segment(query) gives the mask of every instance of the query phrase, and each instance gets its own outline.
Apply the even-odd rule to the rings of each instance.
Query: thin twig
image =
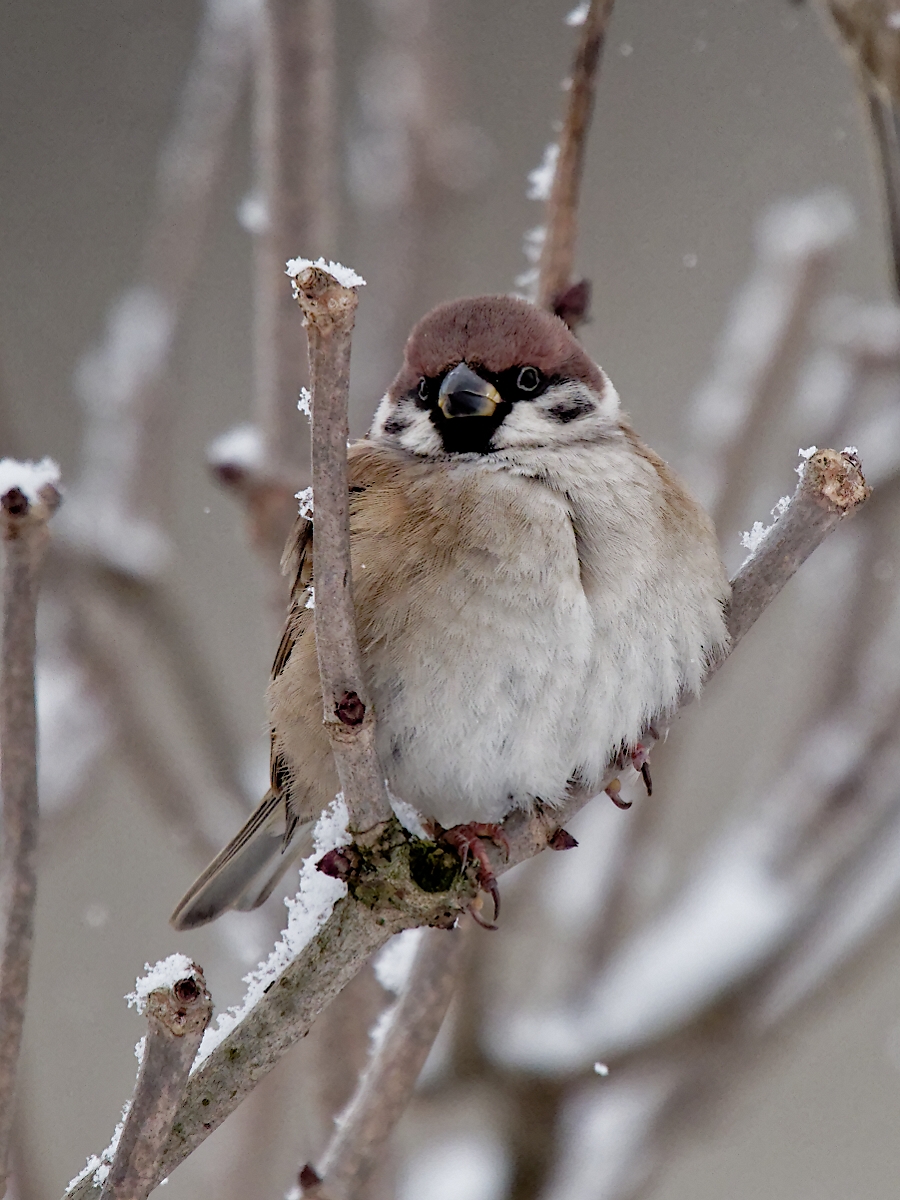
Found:
[[[832,18],[826,21],[853,66],[861,98],[867,109],[877,168],[881,179],[894,290],[900,293],[900,143],[898,139],[898,104],[900,100],[900,31],[895,23],[896,10],[891,0],[823,0],[819,7]]]
[[[537,297],[540,306],[559,313],[572,329],[583,320],[588,306],[586,294],[579,306],[566,305],[565,298],[570,289],[577,231],[577,211],[587,138],[593,109],[596,83],[608,24],[615,0],[591,0],[579,41],[570,82],[568,107],[559,143],[559,152],[547,207],[546,231],[540,258]]]
[[[245,1017],[194,1072],[187,1087],[176,1125],[160,1165],[160,1178],[175,1168],[225,1119],[290,1046],[305,1035],[313,1021],[368,958],[395,932],[421,925],[447,926],[470,905],[474,890],[467,880],[452,879],[447,892],[425,893],[410,872],[410,852],[417,846],[400,837],[382,846],[380,879],[374,871],[366,877],[365,904],[348,895],[339,901],[310,944],[289,965]],[[766,537],[741,571],[742,585],[732,598],[730,625],[742,636],[796,570],[795,557],[783,558],[777,538]],[[509,860],[493,864],[497,875],[545,850],[556,829],[587,803],[593,793],[575,788],[566,803],[552,813],[513,813],[503,824],[510,847]],[[851,456],[837,456],[844,464],[846,480],[837,472],[811,473],[823,485],[823,503],[832,503],[846,488],[856,496],[848,511],[864,502],[867,489],[859,487],[859,466]],[[805,558],[835,525],[809,513],[814,519],[806,539],[796,537]],[[91,1182],[83,1181],[66,1194],[80,1199],[91,1195]],[[764,582],[758,587],[753,580],[757,571]],[[790,505],[780,519],[790,520]]]
[[[352,596],[347,463],[349,374],[351,339],[358,297],[355,287],[341,285],[331,274],[311,265],[295,277],[297,296],[307,326],[312,392],[312,463],[315,533],[316,640],[324,708],[324,718],[350,818],[351,832],[365,832],[393,815],[375,748],[375,719],[361,664]]]
[[[881,180],[884,212],[890,251],[891,280],[895,294],[900,295],[900,145],[898,141],[897,113],[893,102],[885,100],[875,91],[864,88],[864,99],[868,112],[878,172]]]
[[[857,509],[868,497],[869,491],[854,455],[826,449],[817,452],[808,459],[792,501],[782,516],[770,529],[764,541],[765,556],[757,555],[740,569],[732,583],[732,598],[727,621],[733,651],[758,616],[828,533],[849,513]]]
[[[297,398],[304,375],[304,343],[291,297],[284,285],[284,264],[300,246],[313,246],[326,255],[332,252],[336,229],[334,15],[333,0],[265,0],[256,68],[256,105],[254,132],[262,213],[257,245],[255,316],[256,420],[262,440],[262,474],[291,483],[295,492],[306,461],[308,443],[304,423],[297,421]]]
[[[33,936],[38,826],[37,741],[34,681],[36,638],[35,628],[39,571],[49,538],[47,522],[60,500],[55,487],[46,483],[31,499],[18,487],[9,488],[0,499],[0,530],[4,544],[2,654],[0,682],[0,784],[3,800],[2,889],[3,945],[0,966],[0,1194],[5,1192],[17,1070],[26,1002]]]
[[[304,1187],[304,1194],[322,1200],[355,1200],[379,1153],[408,1105],[417,1080],[452,999],[462,963],[465,939],[463,930],[425,930],[402,993],[391,1012],[389,1024],[380,1039],[352,1099],[338,1119],[336,1131],[324,1157],[319,1184]]]
[[[156,1166],[163,1147],[171,1131],[193,1061],[212,1012],[212,1002],[201,970],[195,965],[191,974],[151,993],[146,1001],[148,1028],[133,1098],[118,1141],[112,1163],[101,1192],[101,1200],[145,1200],[157,1182]]]

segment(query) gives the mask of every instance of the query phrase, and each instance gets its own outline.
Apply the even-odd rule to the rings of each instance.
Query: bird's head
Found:
[[[369,437],[426,456],[449,454],[488,454],[506,450],[560,446],[594,438],[617,424],[619,405],[616,390],[560,319],[523,300],[502,296],[486,296],[440,304],[417,323],[407,340],[403,366],[379,406]]]

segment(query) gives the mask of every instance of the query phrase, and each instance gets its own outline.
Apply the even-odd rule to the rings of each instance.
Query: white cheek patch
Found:
[[[518,447],[558,445],[581,441],[609,428],[619,409],[618,395],[607,380],[602,398],[581,382],[566,382],[551,388],[534,401],[519,401],[514,405],[492,441],[495,449],[510,449]]]
[[[422,455],[438,455],[443,453],[443,443],[428,414],[416,408],[409,424],[397,439],[402,446],[411,452]]]
[[[621,406],[619,394],[606,373],[601,371],[604,382],[604,391],[598,406],[598,410],[602,416],[611,419],[617,418],[620,412]]]
[[[530,446],[544,446],[554,435],[554,426],[543,411],[535,403],[523,401],[514,404],[492,439],[492,449],[507,449]]]
[[[369,438],[375,440],[380,439],[384,437],[384,426],[393,414],[396,406],[387,393],[385,394],[380,401],[374,415],[372,423],[369,430]]]
[[[414,453],[428,455],[440,453],[442,448],[441,441],[427,413],[422,411],[413,400],[405,397],[396,401],[386,394],[380,402],[369,431],[370,440],[387,442],[400,445]]]

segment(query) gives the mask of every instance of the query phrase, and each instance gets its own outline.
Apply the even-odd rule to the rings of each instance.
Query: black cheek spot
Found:
[[[589,413],[594,411],[594,403],[586,397],[574,397],[555,404],[547,410],[550,418],[561,424],[565,424]]]
[[[383,427],[383,431],[386,435],[393,436],[401,434],[408,426],[408,422],[398,414],[393,414],[385,423]]]

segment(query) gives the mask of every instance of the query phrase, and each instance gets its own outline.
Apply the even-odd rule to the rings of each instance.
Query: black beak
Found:
[[[439,393],[439,406],[445,417],[492,416],[501,399],[496,388],[473,371],[464,363],[459,363],[443,380]]]

